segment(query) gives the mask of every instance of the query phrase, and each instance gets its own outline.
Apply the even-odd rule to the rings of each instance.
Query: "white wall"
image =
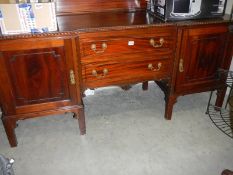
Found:
[[[226,8],[226,13],[229,14],[230,14],[233,2],[233,0],[228,0]]]

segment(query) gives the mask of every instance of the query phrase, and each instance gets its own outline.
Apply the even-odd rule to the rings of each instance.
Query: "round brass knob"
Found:
[[[107,45],[104,41],[104,43],[102,43],[102,49],[104,49],[104,51],[107,47]]]
[[[96,44],[91,44],[91,48],[93,51],[96,50]]]
[[[104,76],[108,74],[108,69],[104,68],[103,73]]]
[[[155,42],[154,39],[150,39],[150,45],[152,45],[153,46]]]
[[[148,69],[150,69],[150,70],[154,68],[152,64],[148,64]]]
[[[92,74],[93,76],[97,76],[97,71],[96,70],[92,70]]]

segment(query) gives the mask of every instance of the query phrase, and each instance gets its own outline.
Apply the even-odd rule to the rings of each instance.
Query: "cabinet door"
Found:
[[[218,82],[216,76],[217,70],[222,67],[225,57],[225,53],[227,44],[228,34],[228,29],[226,25],[221,25],[219,26],[206,26],[195,28],[190,28],[181,30],[180,33],[181,40],[178,46],[179,51],[178,52],[177,77],[175,89],[176,93],[191,93],[196,92],[207,91],[216,86]]]
[[[32,112],[39,110],[55,109],[56,107],[69,106],[77,104],[75,83],[75,79],[71,80],[69,77],[74,75],[73,64],[72,65],[73,58],[72,51],[68,50],[72,48],[70,41],[58,40],[38,41],[34,42],[30,40],[26,40],[22,41],[12,41],[10,45],[8,41],[1,43],[0,47],[1,51],[0,62],[0,74],[1,72],[0,81],[1,82],[0,91],[3,102],[3,108],[6,107],[6,113],[17,114],[17,113]]]

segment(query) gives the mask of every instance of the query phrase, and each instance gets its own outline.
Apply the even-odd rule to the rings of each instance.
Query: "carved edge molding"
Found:
[[[201,25],[216,24],[233,24],[233,22],[228,20],[215,20],[211,21],[181,21],[176,23],[178,27],[179,26],[186,26],[197,25]]]
[[[171,22],[167,22],[156,24],[133,25],[127,26],[116,26],[106,27],[88,28],[78,29],[73,31],[69,31],[59,32],[60,31],[54,32],[45,33],[33,34],[27,33],[23,34],[9,35],[0,35],[0,40],[13,39],[20,39],[35,38],[54,37],[67,37],[67,38],[76,36],[80,33],[91,32],[105,31],[114,30],[114,31],[119,30],[135,29],[144,28],[156,27],[171,26],[184,26],[199,25],[218,24],[233,24],[233,22],[232,22],[228,20],[209,20],[207,21],[189,21]]]
[[[0,35],[0,40],[11,39],[21,39],[34,38],[51,37],[70,37],[78,35],[78,33],[83,32],[89,32],[100,31],[117,30],[131,29],[144,28],[154,27],[157,26],[157,27],[162,26],[171,26],[175,24],[173,23],[161,23],[159,24],[155,24],[149,25],[151,24],[145,25],[139,25],[121,26],[101,27],[95,28],[87,28],[79,29],[72,31],[58,32],[60,31],[54,32],[42,33],[34,34],[28,33],[12,35]]]
[[[172,26],[185,26],[200,25],[217,24],[228,24],[232,23],[233,25],[233,22],[232,22],[225,20],[217,20],[213,21],[191,21],[173,22],[167,22],[156,24],[148,24],[140,25],[122,26],[105,27],[91,28],[81,29],[77,30],[79,34],[80,33],[91,32],[100,31],[117,30],[131,29],[146,28],[155,27]]]
[[[78,33],[77,31],[73,31],[69,32],[70,31],[65,32],[61,32],[57,31],[57,32],[41,33],[36,34],[26,33],[22,34],[10,35],[0,35],[0,40],[13,39],[19,39],[36,38],[53,37],[71,37],[77,35]]]
[[[79,29],[78,31],[79,33],[88,32],[104,31],[114,30],[113,31],[121,30],[134,29],[146,28],[155,27],[169,26],[173,26],[176,24],[174,23],[161,23],[157,24],[148,24],[138,25],[122,26],[117,26],[105,27],[89,28]]]

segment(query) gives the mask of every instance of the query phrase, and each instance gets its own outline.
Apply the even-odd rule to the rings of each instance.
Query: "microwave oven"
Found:
[[[177,20],[192,19],[209,18],[220,17],[224,15],[226,6],[227,0],[149,0],[148,3],[147,8],[151,14],[155,15],[160,18],[166,21],[169,20]]]

